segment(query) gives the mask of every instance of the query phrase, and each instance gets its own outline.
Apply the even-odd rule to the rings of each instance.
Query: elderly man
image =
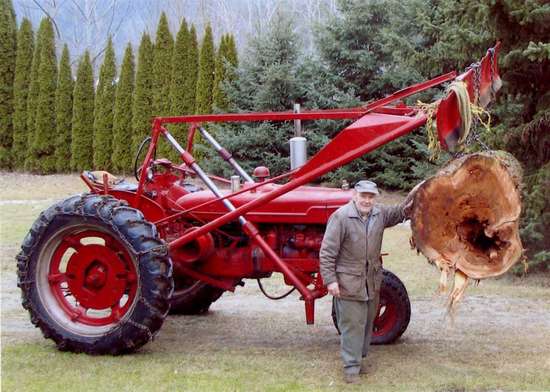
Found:
[[[341,355],[344,365],[344,380],[349,383],[358,383],[362,357],[366,357],[372,336],[373,324],[379,301],[379,292],[383,276],[380,255],[383,233],[384,229],[405,220],[407,210],[411,207],[413,192],[411,192],[403,204],[391,207],[374,204],[379,192],[375,182],[363,180],[355,184],[352,200],[333,213],[328,222],[320,250],[320,272],[330,294],[334,296],[334,304],[338,326],[341,333]]]

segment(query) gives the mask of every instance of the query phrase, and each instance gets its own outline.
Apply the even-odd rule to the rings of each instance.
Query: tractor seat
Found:
[[[95,185],[103,187],[103,176],[107,174],[107,182],[109,186],[113,189],[123,191],[128,191],[132,192],[137,190],[138,185],[133,183],[128,182],[123,178],[119,178],[110,173],[106,171],[84,171],[83,175],[88,179]]]

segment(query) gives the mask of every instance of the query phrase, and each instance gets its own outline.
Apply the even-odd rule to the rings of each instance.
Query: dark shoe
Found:
[[[344,373],[344,382],[348,384],[358,384],[360,383],[360,379],[359,374],[350,374]]]

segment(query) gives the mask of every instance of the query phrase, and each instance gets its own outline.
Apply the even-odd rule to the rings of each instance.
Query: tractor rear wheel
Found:
[[[224,290],[185,276],[174,276],[174,281],[175,287],[174,292],[170,301],[170,314],[193,315],[203,314],[207,312],[211,304],[221,297],[224,292]]]
[[[168,313],[170,296],[173,289],[172,268],[165,245],[160,239],[155,226],[145,220],[141,212],[110,196],[90,195],[78,195],[63,201],[42,212],[23,241],[21,252],[17,255],[18,267],[18,286],[22,289],[23,306],[29,311],[32,323],[40,329],[45,337],[54,340],[60,350],[96,354],[121,354],[134,351],[149,341],[157,333]]]
[[[398,339],[405,331],[410,321],[411,311],[411,306],[407,291],[403,283],[395,274],[387,270],[383,270],[383,281],[381,286],[378,313],[374,321],[373,332],[371,344],[375,345],[388,344],[392,343]]]
[[[374,321],[373,332],[371,344],[375,345],[390,344],[397,340],[405,331],[409,323],[411,314],[411,308],[408,294],[404,285],[396,275],[389,271],[384,269],[383,272],[383,280],[381,286],[378,313]],[[334,325],[340,334],[337,326],[335,310],[333,306],[332,315]]]

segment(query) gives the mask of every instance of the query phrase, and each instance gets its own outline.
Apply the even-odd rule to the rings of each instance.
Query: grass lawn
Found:
[[[409,230],[405,225],[386,230],[383,250],[391,254],[385,258],[385,265],[403,280],[411,297],[412,311],[411,324],[397,344],[374,347],[368,361],[369,372],[361,385],[350,387],[342,384],[338,340],[330,316],[330,299],[326,297],[317,302],[315,326],[305,326],[303,304],[295,293],[281,301],[274,302],[264,298],[253,281],[216,301],[208,316],[169,316],[156,339],[134,354],[119,357],[61,353],[33,327],[20,303],[16,280],[14,259],[21,241],[38,213],[59,198],[85,190],[76,176],[53,176],[50,184],[48,177],[3,175],[0,184],[0,259],[2,291],[2,389],[6,391],[57,391],[74,390],[97,391],[174,391],[262,391],[353,390],[391,391],[398,390],[446,391],[527,390],[533,391],[550,390],[550,278],[546,276],[519,278],[509,276],[482,282],[478,287],[470,287],[453,320],[445,315],[444,298],[433,296],[440,275],[426,260],[409,249],[408,240]],[[269,291],[284,292],[279,275],[265,283]]]

